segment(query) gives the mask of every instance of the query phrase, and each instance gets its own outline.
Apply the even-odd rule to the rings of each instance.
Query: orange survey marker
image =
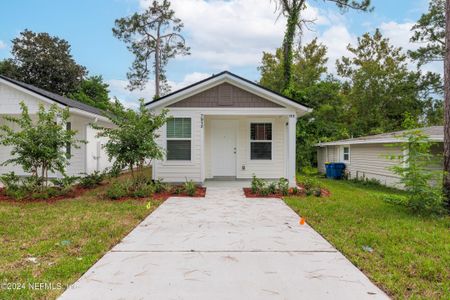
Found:
[[[305,223],[305,218],[301,217],[303,218],[300,218],[299,224],[302,225],[306,224]]]

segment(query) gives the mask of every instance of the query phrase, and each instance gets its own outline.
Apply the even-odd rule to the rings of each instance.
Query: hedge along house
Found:
[[[392,160],[388,157],[391,155],[399,156],[408,154],[404,153],[400,144],[405,141],[400,137],[407,131],[397,131],[388,133],[330,142],[321,143],[317,144],[317,153],[318,169],[320,173],[325,173],[325,164],[328,162],[342,162],[346,164],[346,171],[350,179],[375,179],[388,186],[395,186],[399,187],[399,177],[390,168],[401,163],[399,159]],[[442,169],[442,165],[439,157],[443,152],[443,136],[444,130],[442,126],[432,126],[434,127],[419,128],[423,134],[427,135],[429,140],[436,143],[431,148],[432,154],[436,156],[436,162],[429,166],[430,169]]]
[[[208,179],[249,179],[254,175],[260,178],[271,179],[287,178],[292,186],[295,185],[296,164],[296,120],[312,110],[294,101],[229,72],[225,71],[146,104],[148,108],[156,112],[167,109],[171,117],[165,126],[161,128],[158,142],[166,151],[165,160],[153,162],[153,179],[160,178],[167,182],[182,182],[186,179],[201,183]]]
[[[0,75],[0,125],[6,124],[15,128],[16,125],[4,120],[3,116],[7,115],[14,116],[20,115],[21,111],[19,103],[23,101],[28,108],[30,116],[35,119],[40,103],[46,108],[55,103],[59,108],[68,108],[70,113],[69,123],[66,125],[73,130],[77,131],[76,138],[87,142],[86,144],[81,143],[79,149],[68,145],[66,151],[73,155],[66,170],[66,174],[78,176],[83,173],[90,173],[103,170],[111,166],[106,154],[102,146],[105,140],[96,137],[97,131],[89,125],[96,122],[104,126],[112,126],[112,123],[104,116],[102,111],[98,109],[80,102],[55,94],[25,83],[8,78]],[[28,175],[22,170],[21,166],[15,165],[10,165],[6,166],[0,166],[0,174],[7,173],[13,171],[19,175]],[[11,147],[0,146],[0,164],[10,158]],[[50,174],[51,177],[61,176],[61,174]]]

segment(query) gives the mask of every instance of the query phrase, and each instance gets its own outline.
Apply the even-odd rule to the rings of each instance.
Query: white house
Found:
[[[384,185],[400,187],[399,183],[400,177],[392,172],[392,167],[402,162],[398,159],[392,160],[389,156],[396,156],[407,155],[407,152],[403,153],[400,143],[403,142],[402,135],[405,131],[397,131],[388,133],[336,141],[321,143],[317,144],[317,154],[318,168],[319,172],[325,173],[325,162],[342,162],[346,164],[347,173],[350,178],[354,178],[361,179],[365,178],[378,180]],[[443,137],[444,131],[443,126],[432,126],[433,127],[418,128],[423,134],[427,135],[429,140],[435,142],[431,149],[433,155],[436,155],[436,163],[430,164],[430,169],[442,169],[439,157],[443,152]]]
[[[111,165],[107,158],[105,151],[101,146],[105,141],[95,137],[97,131],[89,125],[96,122],[104,126],[108,126],[112,125],[108,118],[104,117],[103,112],[98,109],[80,102],[72,100],[25,83],[8,78],[0,75],[0,125],[7,123],[11,126],[11,122],[6,122],[3,118],[4,115],[19,115],[21,112],[19,104],[22,100],[27,105],[30,115],[36,114],[40,103],[47,107],[56,103],[60,108],[69,108],[70,116],[68,126],[77,131],[76,139],[87,141],[87,144],[80,144],[80,148],[68,147],[67,151],[73,155],[67,170],[67,175],[80,175],[80,173],[91,173],[97,170],[103,170]],[[9,165],[7,166],[0,166],[0,175],[12,171],[19,175],[26,175],[20,166]],[[0,164],[9,159],[11,148],[0,145]],[[58,176],[58,174],[53,174],[53,176]]]
[[[202,183],[207,179],[221,178],[230,179],[250,179],[254,173],[259,178],[270,179],[287,178],[291,185],[295,185],[296,162],[296,123],[298,118],[311,111],[308,107],[229,72],[225,71],[146,104],[148,108],[156,112],[167,109],[172,117],[161,130],[158,142],[166,151],[165,160],[153,162],[153,179],[160,178],[167,182],[182,182],[187,179]]]

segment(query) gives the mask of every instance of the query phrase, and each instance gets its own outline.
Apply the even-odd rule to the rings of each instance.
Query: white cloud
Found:
[[[220,0],[216,1],[196,0],[172,0],[172,6],[177,16],[181,19],[185,26],[184,32],[192,54],[188,59],[199,60],[206,63],[214,70],[221,70],[234,67],[251,66],[259,64],[263,51],[273,51],[281,45],[284,32],[285,20],[284,16],[280,16],[278,20],[274,2],[267,0]],[[316,20],[316,24],[322,25],[328,23],[327,19],[321,16],[316,8],[309,6],[304,13],[304,18]],[[149,7],[150,0],[140,0],[142,9]]]
[[[334,73],[336,68],[335,64],[337,59],[339,59],[343,56],[347,56],[350,54],[346,47],[350,44],[354,44],[357,38],[348,31],[347,27],[343,25],[334,25],[327,29],[320,35],[318,39],[327,46],[328,50],[328,59],[327,66],[329,72]]]
[[[389,38],[390,42],[397,47],[402,47],[405,51],[410,50],[417,49],[418,45],[414,43],[410,43],[410,38],[412,37],[412,33],[411,29],[414,24],[409,22],[403,23],[399,23],[391,21],[392,22],[384,22],[379,25],[381,33],[386,37]]]
[[[116,97],[127,107],[137,107],[138,103],[138,99],[144,98],[146,102],[152,100],[155,93],[154,80],[150,80],[147,84],[143,90],[138,90],[130,91],[127,89],[128,81],[126,80],[112,79],[105,81],[109,84],[110,94],[109,92],[111,98]],[[210,74],[195,72],[185,75],[182,81],[178,82],[169,81],[169,85],[171,86],[171,90],[175,91],[189,85],[201,80],[210,76]]]
[[[0,49],[6,48],[6,43],[1,40],[0,41]]]

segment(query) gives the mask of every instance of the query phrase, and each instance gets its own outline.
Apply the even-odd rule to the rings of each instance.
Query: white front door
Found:
[[[236,140],[237,122],[234,120],[212,120],[211,125],[211,146],[212,172],[212,176],[236,176]]]

